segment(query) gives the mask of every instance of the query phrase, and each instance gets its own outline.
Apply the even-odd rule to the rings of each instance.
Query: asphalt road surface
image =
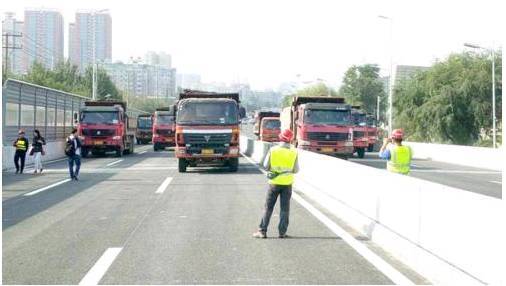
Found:
[[[422,160],[414,159],[412,162],[411,176],[464,190],[496,198],[502,198],[502,172],[498,171],[451,164],[428,160]],[[386,164],[385,160],[379,158],[377,152],[366,153],[365,157],[361,159],[356,157],[349,159],[350,161],[379,169],[386,169]],[[249,124],[242,124],[242,134],[254,139],[253,129],[253,125]]]
[[[177,162],[172,151],[154,152],[151,146],[137,147],[135,154],[119,158],[109,157],[84,159],[79,182],[65,181],[68,177],[66,161],[46,164],[42,175],[3,173],[3,284],[263,284],[393,284],[388,275],[381,271],[298,203],[292,200],[289,233],[293,238],[277,239],[278,210],[273,214],[267,240],[255,239],[250,236],[258,225],[262,210],[267,186],[265,176],[245,158],[240,159],[239,173],[230,173],[225,170],[206,168],[197,168],[181,174],[176,171]],[[362,240],[363,244],[372,249],[394,267],[416,283],[424,282],[422,278],[377,249],[370,241]]]

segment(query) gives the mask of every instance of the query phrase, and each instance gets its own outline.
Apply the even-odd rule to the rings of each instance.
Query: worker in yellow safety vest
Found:
[[[26,154],[29,146],[29,142],[26,138],[25,135],[25,131],[21,128],[18,133],[18,137],[13,143],[13,147],[15,147],[14,161],[16,169],[16,174],[20,173],[21,174],[22,174],[24,169],[25,163]]]
[[[264,161],[264,167],[268,172],[267,176],[269,179],[269,188],[267,192],[264,212],[260,223],[258,231],[252,235],[256,238],[266,238],[269,223],[278,195],[280,198],[280,219],[278,227],[279,234],[279,238],[287,238],[287,231],[289,220],[290,201],[292,192],[292,186],[294,179],[294,174],[298,172],[298,156],[297,149],[290,145],[293,135],[291,130],[287,129],[279,134],[280,144],[271,148]]]
[[[387,160],[387,170],[394,173],[405,174],[409,174],[410,170],[410,166],[412,158],[412,149],[408,146],[402,145],[404,134],[402,129],[395,129],[392,133],[390,138],[386,138],[383,140],[383,144],[379,152],[379,157]]]

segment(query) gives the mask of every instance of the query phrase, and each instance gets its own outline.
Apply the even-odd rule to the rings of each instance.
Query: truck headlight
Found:
[[[231,147],[229,150],[229,154],[231,155],[235,155],[239,154],[239,149],[236,147]]]
[[[310,145],[310,141],[302,140],[298,140],[299,145],[305,146],[306,145]]]
[[[115,135],[117,136],[113,136],[112,139],[115,140],[119,140],[123,137],[121,136]]]

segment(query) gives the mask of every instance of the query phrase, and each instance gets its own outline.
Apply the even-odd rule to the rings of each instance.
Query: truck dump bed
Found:
[[[321,96],[315,97],[301,96],[297,96],[293,98],[292,106],[296,106],[307,103],[341,103],[341,104],[345,103],[345,99],[340,97],[327,97]]]
[[[179,100],[187,99],[189,98],[214,99],[212,98],[221,99],[226,98],[234,100],[238,103],[240,102],[239,99],[239,93],[224,93],[208,92],[204,91],[188,90],[184,90],[184,92],[179,94]]]

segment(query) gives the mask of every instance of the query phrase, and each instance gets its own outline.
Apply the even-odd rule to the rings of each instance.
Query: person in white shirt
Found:
[[[80,140],[77,135],[77,129],[73,128],[71,135],[67,139],[65,153],[68,157],[69,173],[72,180],[78,181],[79,172],[81,164],[81,148],[82,144]],[[74,171],[74,163],[76,167]]]

